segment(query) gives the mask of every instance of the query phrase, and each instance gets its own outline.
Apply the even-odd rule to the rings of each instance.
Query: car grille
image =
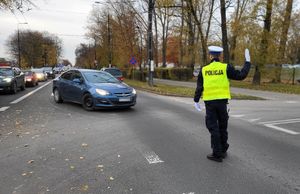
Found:
[[[125,93],[114,93],[114,95],[116,95],[118,97],[126,97],[131,96],[131,93],[129,92]]]

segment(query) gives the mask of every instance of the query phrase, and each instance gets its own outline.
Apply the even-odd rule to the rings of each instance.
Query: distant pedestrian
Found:
[[[242,80],[246,78],[250,69],[251,64],[250,61],[250,56],[248,48],[245,51],[245,63],[243,67],[240,71],[235,69],[232,65],[226,64],[220,61],[223,48],[216,46],[208,46],[211,63],[201,68],[198,77],[197,82],[197,86],[194,97],[195,107],[199,112],[201,109],[199,102],[201,96],[205,104],[206,112],[206,125],[211,135],[211,143],[212,153],[206,156],[210,160],[221,162],[227,155],[227,151],[229,147],[228,140],[228,135],[227,128],[229,116],[227,110],[228,99],[231,99],[230,90],[230,86],[229,79],[238,80]]]

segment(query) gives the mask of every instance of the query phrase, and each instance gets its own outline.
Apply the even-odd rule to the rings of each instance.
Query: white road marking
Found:
[[[51,82],[53,81],[49,82],[32,91],[21,97],[9,103],[12,104],[16,104],[25,99],[31,95],[45,87],[51,83],[53,83]]]
[[[149,163],[150,164],[162,163],[163,162],[155,152],[151,151],[152,152],[145,153],[144,156]]]
[[[251,122],[254,122],[260,120],[262,118],[257,118],[255,119],[250,119],[247,121]]]
[[[299,132],[297,132],[290,130],[277,126],[275,125],[285,124],[289,124],[296,123],[300,122],[300,118],[295,118],[297,119],[290,119],[282,120],[272,121],[262,122],[258,123],[261,124],[269,128],[275,129],[275,130],[279,131],[293,135],[297,135],[300,134]]]
[[[293,119],[279,120],[271,121],[261,122],[258,124],[282,124],[296,122],[300,122],[300,118],[297,118]]]
[[[246,115],[230,115],[231,117],[238,118],[244,117]]]
[[[299,103],[296,101],[285,101],[285,103],[294,104],[295,103]]]
[[[0,112],[3,112],[10,108],[9,106],[5,107],[2,107],[0,108]]]
[[[188,193],[182,193],[185,194],[196,194],[194,192],[190,192]]]
[[[279,131],[287,133],[293,135],[297,135],[300,133],[290,130],[286,129],[276,126],[272,124],[265,124],[265,126],[276,130]]]

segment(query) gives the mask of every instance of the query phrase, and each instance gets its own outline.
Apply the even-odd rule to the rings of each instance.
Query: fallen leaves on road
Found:
[[[81,143],[83,144],[80,146],[85,147],[87,147],[89,145],[85,143]]]
[[[34,163],[34,160],[30,160],[26,163],[30,164]]]
[[[75,167],[71,165],[70,168],[70,169],[74,169]]]
[[[80,157],[80,160],[83,160],[84,158],[85,157]]]
[[[108,178],[112,181],[115,179],[112,177]]]
[[[84,185],[81,187],[81,191],[88,191],[89,187],[88,185]]]

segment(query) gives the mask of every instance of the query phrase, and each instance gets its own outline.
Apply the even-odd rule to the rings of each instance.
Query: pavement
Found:
[[[164,96],[138,91],[137,106],[127,110],[112,110],[86,111],[78,104],[68,103],[56,104],[51,95],[51,82],[47,82],[36,88],[28,89],[15,95],[0,95],[0,193],[6,194],[61,193],[65,194],[72,193],[104,193],[121,194],[125,193],[148,194],[168,194],[237,193],[241,194],[274,193],[300,193],[300,140],[300,100],[291,95],[288,99],[274,99],[271,95],[269,100],[231,100],[229,106],[230,111],[229,130],[229,142],[230,146],[227,158],[221,163],[214,162],[206,159],[206,155],[210,153],[210,137],[205,125],[205,110],[199,112],[193,109],[193,98],[185,98]]]
[[[264,91],[247,89],[232,87],[231,86],[231,91],[232,93],[249,95],[251,96],[255,96],[270,100],[278,100],[278,101],[282,100],[289,101],[299,101],[300,99],[300,95],[291,94],[287,94],[275,92]],[[154,79],[154,82],[159,83],[168,84],[166,85],[182,86],[194,88],[196,88],[196,82],[191,82],[177,81],[161,79]]]

